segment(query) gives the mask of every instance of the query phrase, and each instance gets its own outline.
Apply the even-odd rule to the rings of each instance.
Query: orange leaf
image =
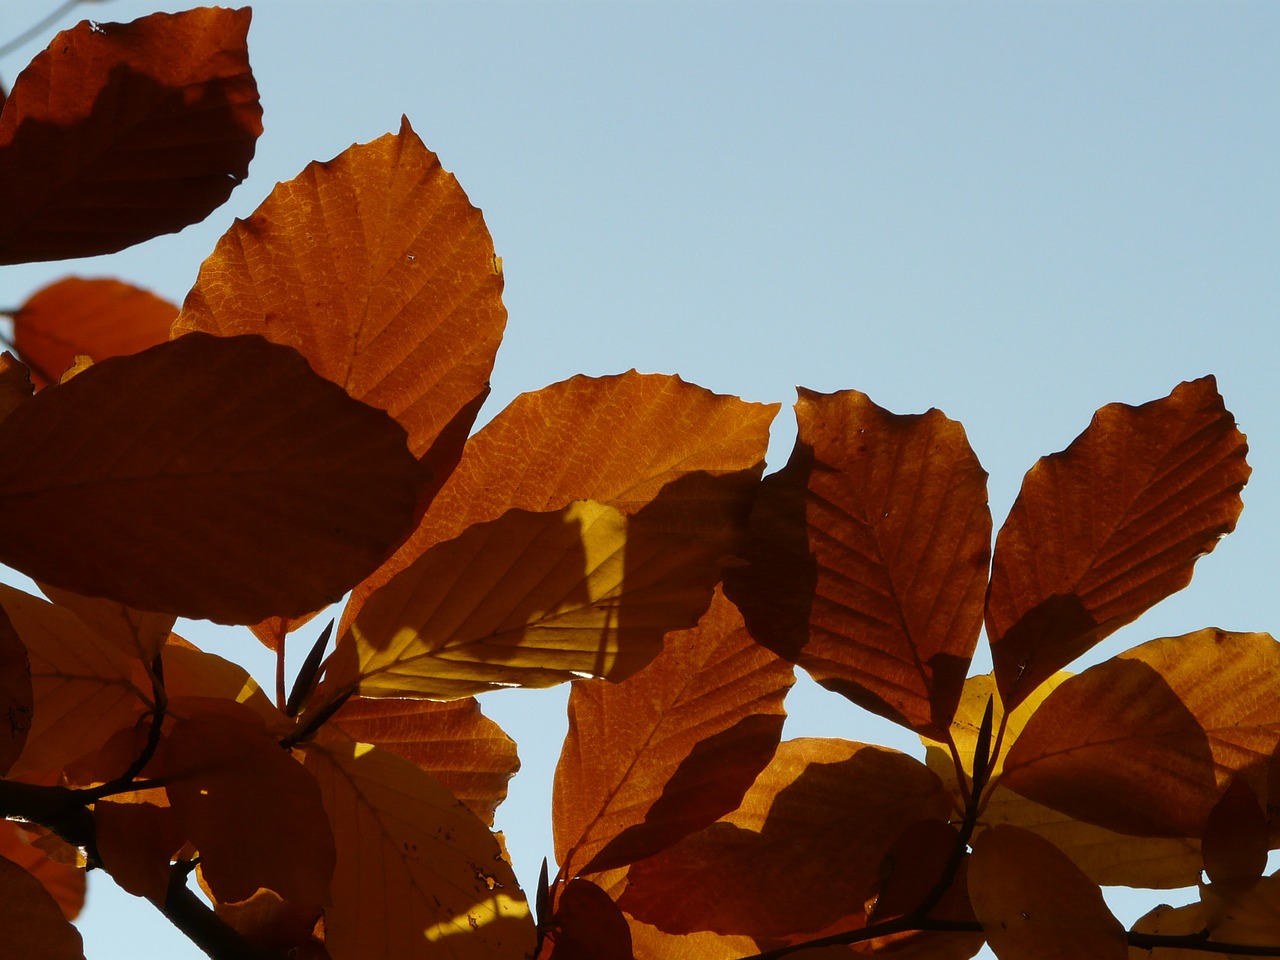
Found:
[[[260,886],[274,890],[287,899],[320,906],[327,902],[335,855],[332,837],[317,785],[307,771],[284,750],[247,707],[233,713],[225,709],[177,721],[157,752],[155,764],[148,772],[163,779],[172,810],[187,837],[199,851],[202,875],[219,901],[232,902],[248,899]]]
[[[415,700],[353,698],[347,701],[327,725],[360,742],[373,743],[409,761],[434,776],[488,825],[492,825],[496,807],[506,798],[508,781],[520,769],[515,744],[493,721],[482,715],[478,702],[472,698],[443,702]]]
[[[991,532],[985,474],[968,444],[963,428],[934,409],[923,415],[894,415],[855,390],[825,395],[802,389],[796,407],[800,435],[785,470],[766,479],[753,516],[749,566],[727,573],[726,591],[741,607],[756,639],[803,667],[820,683],[872,711],[921,732],[945,732],[956,707],[981,624]]]
[[[551,936],[553,944],[549,960],[633,960],[631,934],[625,917],[611,898],[596,885],[587,880],[579,878],[569,882],[559,897]]]
[[[1081,873],[1063,853],[1042,837],[1016,827],[1004,825],[987,830],[975,842],[968,873],[971,902],[996,956],[1004,960],[1127,960],[1128,948],[1124,929],[1105,905],[1100,888]]]
[[[0,856],[0,956],[20,958],[24,960],[84,960],[81,937],[41,882],[16,863]]]
[[[7,773],[21,754],[27,741],[32,721],[34,694],[29,655],[21,637],[4,611],[0,609],[0,716],[7,718],[6,729],[0,727],[0,775]]]
[[[333,829],[338,854],[332,890],[332,905],[325,914],[325,943],[334,956],[349,960],[430,960],[442,956],[465,960],[524,960],[534,949],[535,930],[524,899],[492,833],[449,792],[415,765],[375,746],[348,742],[322,732],[322,741],[306,744],[306,766],[318,780]]]
[[[1032,716],[1006,759],[1003,783],[1024,796],[1086,821],[1136,835],[1200,837],[1207,818],[1233,775],[1241,774],[1251,781],[1257,794],[1266,795],[1267,762],[1280,741],[1280,646],[1267,634],[1241,634],[1208,629],[1183,636],[1153,640],[1088,670],[1060,685]]]
[[[442,438],[428,465],[439,471],[437,485],[454,465],[484,394],[507,317],[501,301],[503,278],[481,213],[404,120],[399,133],[354,146],[328,163],[312,163],[296,179],[279,185],[248,221],[238,221],[219,242],[183,306],[174,334],[196,329],[224,335],[256,333],[299,350],[319,374],[343,386],[353,396],[390,413],[408,430],[410,449],[421,458]]]
[[[646,668],[619,684],[575,680],[569,703],[569,728],[556,773],[553,807],[557,859],[564,877],[606,870],[647,857],[732,811],[775,752],[782,730],[784,696],[794,680],[791,667],[751,640],[736,609],[719,591],[696,628],[667,635],[662,653]]]
[[[88,597],[50,586],[41,586],[42,592],[58,606],[72,611],[80,620],[100,637],[116,644],[124,652],[148,665],[158,655],[168,639],[176,618],[170,614],[159,614],[135,610],[115,601]]]
[[[149,292],[114,279],[87,279],[70,277],[44,287],[27,300],[13,316],[13,343],[32,372],[37,387],[42,388],[59,380],[63,372],[72,366],[77,355],[87,355],[98,361],[114,356],[132,354],[168,340],[170,326],[178,312],[175,305]]]
[[[1268,832],[1265,814],[1255,794],[1243,778],[1233,778],[1223,796],[1213,808],[1206,821],[1202,846],[1206,873],[1211,882],[1218,884],[1254,881],[1261,877],[1267,866],[1268,854]]]
[[[746,794],[738,810],[650,858],[631,865],[619,905],[629,913],[670,933],[710,930],[716,933],[778,938],[817,931],[846,916],[852,904],[861,904],[875,888],[881,861],[907,826],[919,820],[946,819],[950,804],[940,781],[917,760],[890,750],[836,740],[804,739],[782,742],[775,757]]]
[[[162,790],[152,790],[142,794],[120,795],[96,802],[93,811],[97,850],[104,868],[121,888],[136,896],[145,897],[155,903],[163,905],[170,882],[170,863],[187,839]],[[148,802],[144,796],[160,802]]]
[[[340,642],[326,669],[325,686],[334,696],[354,686],[365,696],[452,699],[510,685],[542,687],[589,675],[623,680],[655,657],[667,631],[692,626],[708,606],[723,561],[737,532],[734,528],[703,531],[707,539],[656,531],[646,515],[627,518],[611,506],[581,500],[560,511],[539,514],[514,509],[497,520],[473,526],[456,539],[432,548],[370,597]]]
[[[9,352],[5,350],[0,356],[0,422],[8,417],[12,412],[31,398],[34,389],[30,377],[30,370]]]
[[[245,176],[262,128],[257,89],[248,62],[246,40],[250,10],[203,9],[177,14],[157,14],[126,24],[81,24],[58,35],[18,77],[0,118],[0,264],[103,255],[197,222],[222,203]]]
[[[10,821],[0,821],[0,856],[21,866],[34,876],[56,902],[67,920],[75,920],[84,905],[86,884],[84,867],[52,859],[33,843],[40,835],[29,831],[36,828],[26,828]]]
[[[132,607],[229,622],[254,622],[270,615],[300,615],[336,598],[377,564],[402,535],[413,512],[418,468],[404,446],[403,431],[392,421],[315,375],[297,353],[254,337],[218,338],[195,333],[132,356],[104,360],[63,385],[42,391],[0,424],[0,559],[38,579],[80,593],[109,597]]]
[[[673,376],[631,373],[598,379],[580,376],[520,396],[468,441],[459,465],[424,515],[421,524],[387,564],[355,589],[338,631],[344,633],[366,597],[432,546],[456,538],[472,525],[496,519],[512,508],[538,512],[560,510],[575,500],[591,499],[609,504],[629,518],[664,492],[663,517],[653,517],[689,535],[719,530],[744,518],[754,497],[768,441],[768,427],[778,407],[715,394]]]
[[[1136,407],[1115,403],[1099,409],[1089,427],[1065,451],[1042,458],[1027,474],[1021,491],[997,539],[985,622],[1002,699],[1011,707],[1052,674],[1109,634],[1190,581],[1194,562],[1234,528],[1241,507],[1240,492],[1249,475],[1245,441],[1219,395],[1212,376],[1179,385],[1168,397]]]
[[[305,951],[318,949],[319,945],[312,934],[323,912],[318,907],[294,903],[282,899],[273,891],[263,888],[246,901],[235,903],[214,902],[216,914],[252,944],[270,955],[300,959],[310,955]]]

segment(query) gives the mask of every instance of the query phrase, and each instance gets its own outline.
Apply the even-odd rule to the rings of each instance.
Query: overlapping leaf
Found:
[[[621,684],[576,681],[569,700],[569,729],[557,769],[553,802],[556,859],[566,877],[606,870],[647,857],[732,811],[772,756],[780,738],[784,716],[782,701],[794,678],[791,667],[751,640],[735,607],[719,593],[696,628],[667,636],[662,653],[647,667]]]
[[[975,842],[969,870],[970,901],[999,960],[1078,960],[1084,956],[1098,960],[1126,960],[1129,954],[1124,929],[1107,908],[1098,886],[1083,875],[1067,856],[1037,834],[1004,824],[986,831]]]
[[[7,350],[0,354],[0,422],[8,417],[12,412],[30,399],[34,390],[30,377],[30,370],[21,363]]]
[[[1002,699],[1011,706],[1096,642],[1189,582],[1195,561],[1233,529],[1241,508],[1240,492],[1249,475],[1245,441],[1219,395],[1212,376],[1179,385],[1168,397],[1135,407],[1116,403],[1099,409],[1092,423],[1066,450],[1041,459],[1025,477],[1021,492],[997,538],[985,622]]]
[[[86,883],[84,866],[52,859],[36,845],[42,831],[33,825],[22,825],[9,821],[0,821],[0,856],[22,867],[38,879],[59,906],[66,919],[73,920],[79,915],[85,900]],[[56,842],[65,852],[73,854],[77,852],[54,835],[45,834],[43,838]]]
[[[22,752],[27,740],[31,723],[34,695],[29,656],[21,637],[5,612],[0,612],[0,713],[7,721],[0,729],[0,775],[6,774]]]
[[[1152,641],[1087,670],[1058,687],[1033,715],[1005,761],[1004,783],[1027,797],[1081,819],[1134,835],[1201,837],[1207,819],[1230,779],[1238,774],[1253,786],[1255,795],[1266,796],[1268,769],[1280,735],[1280,646],[1267,634],[1246,634],[1207,629],[1183,636]]]
[[[299,350],[319,374],[343,386],[351,395],[391,414],[405,427],[414,456],[426,456],[439,484],[456,460],[483,397],[506,320],[501,298],[503,276],[481,214],[404,120],[400,132],[351,148],[328,163],[312,163],[297,178],[277,186],[252,217],[233,226],[207,259],[174,327],[175,333],[198,330],[225,335],[256,333]]]
[[[328,724],[357,741],[375,744],[411,762],[435,777],[487,824],[492,826],[495,809],[507,796],[508,782],[520,767],[515,743],[491,720],[483,715],[477,701],[471,698],[445,702],[421,700],[371,699],[356,697],[348,700]]]
[[[257,89],[248,62],[246,40],[250,11],[204,8],[177,14],[157,14],[126,24],[84,22],[58,35],[18,77],[0,116],[0,264],[103,255],[197,222],[222,203],[245,176],[262,128]]]
[[[97,361],[115,356],[132,354],[168,340],[170,327],[178,312],[175,305],[149,292],[114,279],[89,279],[70,277],[44,287],[28,299],[13,316],[13,343],[28,366],[38,388],[57,382],[78,355],[86,355]]]
[[[42,581],[88,595],[106,596],[129,606],[227,622],[253,622],[274,614],[301,614],[336,598],[375,566],[403,535],[413,512],[418,471],[397,424],[313,374],[297,353],[254,337],[218,338],[195,333],[136,355],[105,360],[57,388],[44,390],[0,423],[0,559]]]
[[[171,614],[160,614],[135,610],[115,601],[98,598],[87,597],[51,586],[41,587],[46,596],[59,607],[69,610],[100,637],[114,643],[126,654],[148,664],[160,653],[170,635],[176,618]]]
[[[328,665],[325,683],[333,694],[354,686],[364,696],[451,699],[503,686],[546,686],[589,675],[623,680],[654,658],[667,631],[692,626],[708,605],[722,560],[737,530],[729,527],[718,539],[700,540],[653,532],[653,527],[603,504],[581,500],[559,511],[541,513],[513,510],[497,520],[472,526],[460,537],[431,549],[368,599]]]
[[[0,855],[0,955],[35,960],[84,960],[81,937],[74,927],[64,916],[58,904],[39,881],[19,865]]]
[[[669,933],[704,931],[772,939],[813,932],[845,917],[875,889],[883,856],[907,827],[919,820],[946,820],[950,804],[941,782],[914,759],[890,750],[836,740],[801,739],[782,742],[775,757],[746,794],[740,807],[714,824],[630,868],[619,905],[630,914]]]
[[[742,608],[755,638],[807,669],[819,682],[873,711],[922,732],[944,732],[955,708],[980,627],[991,533],[984,472],[969,446],[962,427],[935,410],[923,415],[893,415],[854,390],[828,395],[802,390],[796,407],[800,436],[787,468],[766,480],[752,522],[751,565],[727,574],[726,590]]]
[[[632,938],[626,918],[611,898],[588,879],[578,878],[568,883],[559,899],[550,935],[542,953],[549,960],[596,960],[607,957],[611,960],[633,960]]]
[[[510,867],[486,826],[439,783],[410,762],[368,745],[331,739],[307,745],[306,766],[318,779],[338,849],[332,892],[333,904],[325,916],[325,943],[331,955],[348,960],[431,960],[443,956],[464,960],[524,960],[534,947],[534,925]]]

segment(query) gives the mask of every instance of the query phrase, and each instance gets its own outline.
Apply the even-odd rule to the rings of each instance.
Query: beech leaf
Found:
[[[249,67],[246,40],[250,11],[204,8],[176,14],[155,14],[127,24],[84,22],[61,33],[19,75],[0,116],[0,264],[104,255],[202,220],[245,178],[262,127],[257,88]]]
[[[195,333],[132,356],[104,360],[57,388],[44,390],[0,423],[0,559],[45,583],[145,609],[225,622],[254,622],[270,615],[300,615],[336,598],[379,563],[402,536],[413,513],[418,471],[397,424],[315,375],[295,352],[254,337],[222,338]]]
[[[576,877],[566,885],[558,900],[551,937],[553,946],[548,960],[633,960],[631,933],[625,917],[612,899],[597,886],[588,880]]]
[[[39,827],[18,824],[11,821],[0,821],[0,856],[22,867],[38,880],[58,905],[67,920],[75,920],[84,906],[86,887],[85,870],[83,866],[52,859],[34,844],[42,831]],[[46,834],[56,841],[66,844],[54,835]]]
[[[457,798],[417,766],[387,751],[323,734],[323,741],[306,745],[306,766],[318,779],[338,849],[330,906],[325,915],[325,943],[332,955],[348,960],[432,960],[443,955],[458,960],[523,960],[533,951],[535,932],[526,902],[493,835]]]
[[[0,422],[8,417],[12,412],[30,399],[34,391],[30,376],[30,370],[8,351],[4,351],[0,356]]]
[[[37,878],[19,865],[0,855],[0,956],[20,957],[24,960],[84,960],[81,936],[74,926],[67,920],[58,904]]]
[[[894,415],[855,390],[826,395],[801,389],[796,411],[800,433],[787,467],[765,480],[752,520],[748,566],[727,573],[726,591],[741,607],[756,639],[805,668],[816,680],[871,711],[922,732],[945,730],[955,709],[980,628],[991,534],[985,474],[968,444],[963,428],[934,409],[923,415]]]
[[[57,605],[74,613],[78,619],[102,638],[111,641],[129,656],[138,658],[144,665],[149,664],[161,651],[169,637],[176,619],[173,615],[135,610],[123,604],[110,600],[88,597],[50,586],[41,586],[42,592]]]
[[[1041,682],[1099,641],[1190,581],[1194,563],[1234,528],[1241,506],[1240,492],[1249,476],[1245,441],[1219,395],[1212,376],[1178,385],[1168,397],[1138,406],[1111,404],[1099,410],[1088,428],[1063,451],[1041,459],[1026,475],[1021,491],[997,539],[986,609],[986,626],[1002,698],[1012,707]]]
[[[6,612],[0,609],[0,715],[7,721],[0,729],[0,775],[6,774],[23,751],[31,728],[34,700],[34,690],[28,651]]]
[[[667,635],[662,653],[644,669],[623,682],[575,681],[569,699],[569,729],[557,768],[553,798],[556,859],[563,875],[571,876],[611,869],[647,857],[732,811],[777,749],[785,713],[782,702],[794,679],[791,667],[751,640],[735,607],[719,591],[697,627]]]

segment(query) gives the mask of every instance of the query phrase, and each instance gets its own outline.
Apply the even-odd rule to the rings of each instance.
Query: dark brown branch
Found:
[[[212,960],[285,960],[283,955],[267,951],[252,944],[221,918],[186,885],[190,866],[181,862],[171,865],[168,887],[163,905],[158,905],[164,916]]]

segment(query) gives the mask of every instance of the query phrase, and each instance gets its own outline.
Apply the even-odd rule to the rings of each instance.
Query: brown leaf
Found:
[[[58,904],[41,883],[20,865],[0,856],[0,956],[20,957],[24,960],[84,960],[81,936],[65,917]]]
[[[452,699],[512,685],[544,687],[587,675],[623,679],[648,663],[660,651],[664,633],[694,625],[709,603],[722,560],[738,530],[705,531],[707,540],[657,531],[639,515],[628,519],[612,506],[581,500],[559,511],[538,514],[514,509],[497,520],[473,526],[456,539],[434,547],[368,599],[327,665],[324,686],[332,697],[355,686],[363,696]]]
[[[0,356],[0,421],[4,420],[15,410],[30,399],[34,391],[30,376],[30,370],[9,352],[5,350]]]
[[[404,120],[399,133],[351,148],[327,163],[312,163],[294,180],[280,184],[248,220],[238,221],[219,242],[183,306],[174,333],[198,330],[226,335],[256,333],[299,350],[319,374],[343,386],[353,396],[390,413],[405,427],[414,456],[427,456],[438,486],[456,461],[484,395],[507,315],[501,301],[503,277],[480,212]]]
[[[41,392],[0,425],[0,559],[43,582],[139,608],[227,622],[254,622],[268,615],[298,615],[336,598],[376,565],[401,538],[413,513],[418,471],[397,424],[314,375],[297,353],[254,337],[219,338],[195,333],[136,355],[102,361],[67,383]]]
[[[1210,881],[1216,884],[1250,882],[1259,879],[1266,869],[1268,857],[1268,831],[1265,813],[1256,796],[1244,778],[1233,778],[1223,795],[1210,812],[1206,822],[1202,841],[1205,871]]]
[[[632,960],[633,955],[630,931],[625,917],[611,898],[597,886],[586,879],[578,878],[569,882],[560,895],[553,921],[553,931],[550,936],[553,944],[548,960]]]
[[[273,955],[299,960],[311,951],[322,949],[312,934],[323,913],[319,907],[282,900],[274,891],[263,888],[247,900],[235,903],[214,902],[215,912],[251,944]]]
[[[1243,775],[1260,795],[1265,795],[1270,758],[1280,740],[1280,646],[1270,636],[1207,629],[1183,636],[1151,641],[1083,672],[1059,686],[1032,716],[1006,759],[1003,783],[1024,796],[1085,821],[1137,836],[1201,837],[1208,817],[1233,775]]]
[[[917,760],[890,750],[836,740],[802,739],[782,742],[775,757],[746,794],[740,807],[713,825],[630,867],[619,905],[630,914],[669,933],[703,931],[777,939],[817,931],[848,915],[850,904],[861,904],[877,882],[880,863],[904,828],[918,820],[946,818],[950,804],[940,781]]]
[[[114,356],[133,354],[169,339],[169,329],[178,312],[175,305],[149,292],[114,279],[90,279],[67,277],[34,293],[13,316],[13,343],[32,373],[37,389],[58,382],[63,372],[72,366],[77,355],[87,355],[98,361]]]
[[[490,831],[445,788],[412,763],[370,745],[344,741],[323,732],[321,741],[306,744],[306,767],[317,777],[333,829],[338,856],[330,906],[325,915],[325,943],[333,955],[348,960],[429,960],[446,955],[457,960],[524,960],[534,949],[535,930],[528,909],[510,868]]]
[[[93,810],[96,846],[104,868],[121,888],[135,896],[144,897],[157,904],[164,903],[170,880],[169,863],[186,842],[185,832],[170,806],[164,790],[156,789],[143,792],[122,794],[96,802]]]
[[[1041,682],[1099,641],[1190,581],[1194,563],[1234,528],[1241,507],[1240,492],[1249,475],[1245,441],[1219,395],[1212,376],[1179,385],[1168,397],[1136,407],[1115,403],[1099,409],[1089,427],[1064,451],[1042,458],[1027,474],[1021,491],[997,539],[985,618],[999,689],[1007,705],[1015,705]]]
[[[0,775],[7,773],[24,750],[31,726],[34,702],[34,691],[28,652],[21,637],[4,611],[0,609],[0,714],[5,721],[0,728]]]
[[[88,597],[55,587],[42,585],[41,589],[50,600],[59,606],[70,611],[100,637],[116,644],[123,652],[148,664],[161,652],[172,630],[176,618],[171,614],[158,614],[133,609],[115,601]]]
[[[5,820],[0,822],[0,856],[22,867],[38,880],[58,905],[67,920],[74,920],[82,910],[85,899],[86,882],[84,866],[60,862],[51,858],[35,845],[40,836],[40,828]]]
[[[326,725],[358,741],[375,744],[411,762],[436,778],[487,825],[491,826],[497,806],[506,798],[509,780],[520,769],[515,744],[492,720],[482,715],[479,703],[473,698],[444,702],[352,697]]]
[[[110,253],[201,220],[224,201],[245,176],[262,128],[257,89],[248,62],[246,40],[250,11],[204,8],[177,14],[157,14],[126,24],[84,22],[59,34],[18,76],[0,119],[0,264],[64,259]]]
[[[1065,855],[1040,835],[1005,824],[986,831],[975,842],[969,868],[970,899],[996,957],[1007,960],[1124,960],[1129,956],[1124,929],[1107,908],[1099,887],[1082,874]]]
[[[759,641],[804,667],[818,682],[874,712],[924,733],[945,731],[956,706],[981,624],[991,532],[985,474],[968,444],[963,428],[934,409],[923,415],[894,415],[855,390],[825,395],[802,389],[796,408],[800,436],[785,470],[766,479],[752,519],[749,565],[726,574],[726,592],[742,607],[749,628]]]
[[[429,508],[420,525],[389,562],[354,590],[338,632],[344,634],[366,597],[434,545],[456,538],[471,526],[493,520],[514,508],[536,512],[561,510],[575,500],[592,499],[611,505],[630,518],[664,492],[664,503],[654,525],[676,527],[687,536],[721,529],[744,518],[756,491],[768,440],[768,427],[778,407],[715,394],[675,377],[631,373],[598,379],[580,376],[520,396],[468,441],[461,461]]]
[[[644,859],[733,810],[774,753],[782,732],[783,700],[794,679],[791,667],[751,640],[735,607],[719,592],[696,628],[667,635],[662,652],[651,664],[620,684],[575,680],[569,703],[569,729],[557,768],[553,801],[556,859],[564,876],[597,872]]]

